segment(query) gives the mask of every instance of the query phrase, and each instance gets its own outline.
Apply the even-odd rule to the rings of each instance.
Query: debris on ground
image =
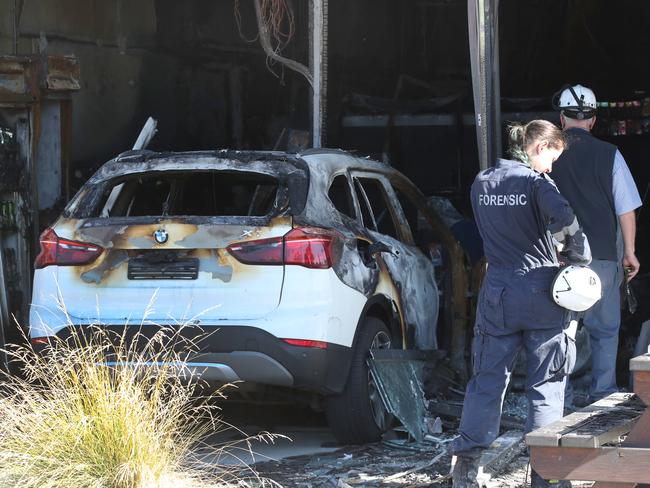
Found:
[[[449,488],[451,484],[450,472],[451,458],[451,443],[456,433],[446,433],[435,436],[435,440],[418,443],[391,441],[356,447],[347,446],[336,452],[315,456],[299,456],[278,461],[256,464],[255,467],[262,476],[271,479],[285,487],[308,487],[312,488],[329,487],[398,487],[409,488],[432,487]],[[489,482],[489,488],[508,488],[529,486],[527,475],[529,471],[528,460],[523,443],[509,444],[510,455],[500,467],[495,466]]]
[[[426,487],[441,488],[450,488],[451,443],[456,436],[461,408],[456,410],[457,416],[452,415],[450,408],[448,413],[439,415],[440,422],[436,422],[436,415],[432,414],[427,422],[441,426],[442,432],[433,433],[430,428],[422,442],[415,442],[403,427],[389,431],[381,443],[358,446],[346,446],[337,451],[319,455],[306,455],[261,463],[254,465],[260,474],[286,487],[302,487],[309,488],[332,487],[422,488]],[[530,487],[530,473],[529,460],[521,432],[504,432],[500,438],[503,444],[501,454],[487,452],[485,456],[493,458],[486,462],[490,476],[488,488]],[[524,392],[511,392],[507,394],[504,404],[504,412],[513,423],[523,426],[526,418],[527,402]],[[573,488],[588,488],[594,483],[588,482],[572,482]],[[462,389],[454,393],[445,392],[450,396],[455,395],[462,400]]]
[[[451,434],[440,434],[440,442],[404,443],[393,441],[360,446],[348,446],[339,451],[316,456],[299,456],[275,462],[268,462],[255,465],[259,473],[287,487],[339,487],[343,486],[386,487],[410,487],[429,486],[433,483],[439,483],[441,487],[448,481],[451,456],[448,443],[454,438]]]
[[[427,487],[449,488],[451,484],[450,470],[451,462],[451,443],[457,435],[464,397],[464,387],[456,382],[452,372],[444,367],[444,363],[438,360],[435,375],[426,364],[422,372],[409,363],[403,373],[413,374],[423,384],[424,402],[428,411],[423,420],[423,435],[417,438],[411,434],[417,422],[404,413],[409,402],[404,399],[409,388],[396,389],[392,399],[397,407],[392,411],[410,423],[409,428],[399,427],[386,433],[381,443],[359,446],[346,446],[337,451],[315,456],[305,455],[257,464],[256,468],[260,474],[288,487],[402,487],[406,488]],[[503,408],[501,437],[495,442],[496,448],[485,452],[482,463],[489,488],[509,488],[530,486],[530,470],[528,454],[523,441],[528,405],[522,381],[514,381],[506,395]],[[572,391],[577,399],[585,395],[589,382],[589,375],[581,375],[572,381]],[[594,483],[573,481],[573,488],[588,488]],[[400,384],[394,379],[382,373],[385,384]],[[390,361],[391,357],[381,356],[381,360]]]

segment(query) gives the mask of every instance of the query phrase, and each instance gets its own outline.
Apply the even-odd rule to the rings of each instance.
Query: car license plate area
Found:
[[[199,258],[182,258],[171,261],[165,261],[159,262],[149,259],[137,257],[129,259],[128,268],[128,280],[194,280],[198,278],[199,262]]]

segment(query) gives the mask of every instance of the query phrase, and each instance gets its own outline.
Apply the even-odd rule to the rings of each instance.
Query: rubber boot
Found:
[[[452,488],[480,488],[480,484],[477,480],[478,475],[477,460],[473,458],[458,456],[454,456],[452,460]]]
[[[541,477],[535,470],[531,470],[531,488],[571,488],[571,482],[568,480],[546,480]]]

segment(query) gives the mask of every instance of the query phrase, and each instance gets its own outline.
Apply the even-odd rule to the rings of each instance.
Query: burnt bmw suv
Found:
[[[103,165],[77,193],[58,220],[40,236],[41,251],[36,260],[29,333],[35,344],[99,322],[107,327],[173,328],[188,321],[205,335],[197,352],[188,358],[188,367],[207,380],[221,382],[242,381],[306,391],[322,400],[333,432],[342,443],[376,441],[390,422],[365,359],[372,348],[399,348],[436,349],[439,295],[434,266],[427,245],[416,246],[417,217],[435,220],[422,195],[408,179],[389,166],[337,150],[312,150],[299,154],[227,151],[163,153],[147,151],[127,151]],[[65,303],[65,311],[56,305],[56,301]]]

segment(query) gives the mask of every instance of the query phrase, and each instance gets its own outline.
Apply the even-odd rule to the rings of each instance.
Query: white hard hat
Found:
[[[555,302],[562,307],[572,311],[581,312],[586,310],[593,306],[602,296],[601,282],[599,276],[592,270],[588,267],[582,266],[570,265],[560,269],[552,284],[551,291],[552,297]]]
[[[576,119],[588,119],[592,117],[596,114],[597,106],[596,98],[594,92],[590,89],[579,84],[578,85],[566,87],[559,96],[557,104],[557,108],[562,111],[565,116]]]

